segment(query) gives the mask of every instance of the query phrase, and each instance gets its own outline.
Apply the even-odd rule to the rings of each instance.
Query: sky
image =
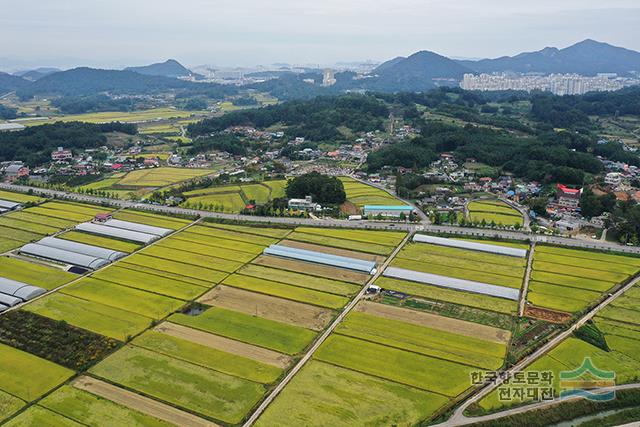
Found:
[[[565,47],[584,39],[589,38],[640,51],[640,2],[636,0],[283,0],[110,0],[98,1],[76,0],[26,1],[0,0],[0,67],[40,66],[49,65],[67,68],[80,65],[110,68],[144,64],[174,58],[187,65],[243,66],[266,65],[277,63],[330,65],[341,61],[384,60],[422,50],[431,50],[447,56],[468,58],[495,57],[540,49],[546,46]]]

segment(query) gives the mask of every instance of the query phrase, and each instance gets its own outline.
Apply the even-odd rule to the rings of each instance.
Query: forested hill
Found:
[[[191,136],[200,136],[224,130],[232,126],[247,125],[263,129],[278,123],[282,124],[287,127],[286,134],[292,137],[303,137],[316,141],[327,141],[342,137],[337,127],[344,126],[356,132],[382,129],[384,119],[390,114],[384,102],[372,96],[354,95],[346,95],[338,97],[320,97],[307,101],[291,101],[268,107],[233,112],[217,118],[208,119],[198,123],[191,124],[188,129]]]
[[[22,160],[32,167],[49,161],[51,152],[60,146],[74,150],[83,150],[89,148],[95,148],[105,145],[107,141],[105,133],[112,132],[120,132],[133,135],[137,133],[136,125],[119,123],[95,124],[73,122],[65,123],[59,122],[57,123],[30,127],[18,132],[0,133],[0,161]]]

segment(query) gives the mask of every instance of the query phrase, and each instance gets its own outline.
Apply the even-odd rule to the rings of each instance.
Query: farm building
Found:
[[[150,243],[160,238],[158,235],[128,230],[95,223],[88,222],[79,224],[75,227],[76,230],[94,234],[146,244]]]
[[[114,219],[109,219],[102,224],[105,226],[137,232],[155,235],[161,237],[163,237],[173,232],[173,230],[165,228],[157,227],[133,222],[125,221]]]
[[[397,206],[377,205],[364,205],[364,215],[368,217],[375,217],[379,216],[386,217],[393,217],[398,218],[403,214],[408,217],[414,210],[412,206],[404,205]]]
[[[314,203],[311,196],[307,196],[306,198],[302,199],[289,199],[288,204],[289,209],[301,211],[317,211],[321,210],[321,205]]]
[[[527,250],[489,244],[452,239],[420,234],[416,234],[413,238],[413,242],[433,244],[457,248],[491,253],[501,255],[523,258],[527,256]]]
[[[19,253],[35,257],[91,269],[97,269],[107,265],[111,262],[104,259],[56,248],[35,243],[29,243],[20,248]]]
[[[37,242],[38,244],[64,250],[86,255],[107,260],[112,262],[127,255],[125,253],[99,247],[53,237],[46,237]]]
[[[30,300],[46,293],[45,289],[13,280],[0,277],[0,311],[4,311],[5,309]]]
[[[371,261],[367,261],[348,257],[340,256],[314,251],[306,250],[280,245],[271,245],[264,250],[264,254],[299,260],[341,268],[359,271],[374,275],[376,271],[376,263]]]
[[[18,203],[10,201],[0,199],[0,213],[2,213],[19,208],[21,205]]]
[[[383,275],[387,277],[426,284],[463,291],[493,296],[517,301],[519,298],[519,289],[511,288],[473,281],[448,277],[434,274],[415,271],[394,267],[389,267],[384,271]]]

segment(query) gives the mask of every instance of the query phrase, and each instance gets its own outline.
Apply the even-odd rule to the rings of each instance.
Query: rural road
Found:
[[[512,367],[506,371],[512,374],[515,372],[521,371],[566,339],[572,335],[574,331],[582,326],[604,308],[640,281],[640,275],[614,293],[597,306],[590,311],[569,328]],[[465,416],[464,412],[471,404],[476,403],[489,394],[503,383],[503,379],[498,379],[496,382],[485,386],[477,393],[463,403],[446,422],[434,425],[431,427],[451,427],[471,424],[480,420],[478,419]],[[503,416],[501,412],[495,414],[487,415],[485,420],[491,420],[500,418]]]
[[[262,217],[258,216],[220,213],[160,205],[147,204],[53,190],[4,183],[0,183],[0,189],[22,192],[27,192],[31,190],[34,194],[68,200],[97,204],[106,204],[122,208],[136,208],[160,213],[199,216],[205,218],[216,218],[230,220],[264,223],[343,228],[376,229],[381,230],[401,230],[409,232],[420,231],[435,233],[444,233],[463,236],[519,240],[531,240],[540,243],[557,244],[586,249],[613,250],[627,253],[640,254],[640,247],[626,246],[609,242],[593,241],[587,241],[571,238],[542,235],[521,231],[498,230],[437,225],[428,224],[424,222],[418,223],[395,223],[372,221],[349,221],[329,219],[322,219],[318,220],[297,218]]]
[[[410,232],[387,258],[383,264],[378,268],[376,272],[364,286],[358,294],[345,308],[340,314],[315,342],[312,346],[286,376],[264,400],[251,416],[244,424],[243,427],[248,427],[254,424],[259,417],[273,401],[284,388],[312,357],[317,350],[349,313],[365,295],[368,287],[376,281],[402,248],[408,242],[412,235]]]
[[[533,263],[533,259],[535,254],[535,248],[536,242],[532,241],[530,245],[528,256],[526,269],[523,284],[520,295],[518,315],[519,317],[523,317],[526,306],[526,299],[528,291],[529,284],[531,276],[531,272]]]

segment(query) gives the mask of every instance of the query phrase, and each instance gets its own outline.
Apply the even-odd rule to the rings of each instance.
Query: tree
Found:
[[[343,204],[346,200],[346,194],[343,184],[338,178],[325,175],[316,172],[312,172],[296,178],[288,182],[286,189],[286,194],[288,198],[304,198],[307,196],[311,196],[315,202],[322,204]]]

